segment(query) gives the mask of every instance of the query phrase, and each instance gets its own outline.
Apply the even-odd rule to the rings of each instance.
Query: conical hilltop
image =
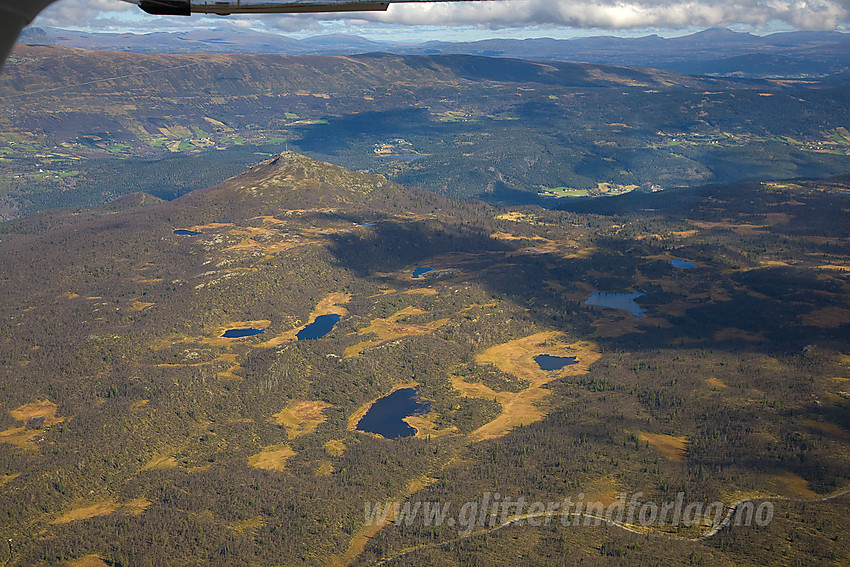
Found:
[[[264,205],[333,206],[363,203],[373,196],[386,195],[386,190],[395,185],[382,176],[359,173],[331,164],[317,161],[295,152],[286,151],[273,158],[260,163],[243,173],[227,180],[217,186],[198,192],[195,198],[249,201],[261,201]],[[402,192],[396,185],[396,193]]]

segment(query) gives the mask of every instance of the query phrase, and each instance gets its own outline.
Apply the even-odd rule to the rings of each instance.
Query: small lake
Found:
[[[534,360],[541,370],[550,371],[559,370],[567,366],[577,364],[578,362],[577,357],[566,357],[554,356],[546,354],[541,354],[534,357]]]
[[[265,330],[264,329],[250,328],[237,328],[233,329],[228,329],[221,337],[228,338],[241,338],[263,334]]]
[[[420,267],[415,269],[412,275],[412,279],[418,279],[424,274],[435,270],[435,268],[431,267]]]
[[[390,439],[415,435],[416,429],[407,424],[403,419],[410,416],[425,413],[430,409],[430,403],[420,400],[418,390],[414,388],[403,388],[377,400],[360,420],[357,425],[358,430],[377,434]]]
[[[186,236],[194,236],[203,234],[202,232],[194,231],[186,229],[178,229],[173,231],[173,234],[177,235]]]
[[[679,259],[670,259],[670,264],[676,268],[683,269],[692,269],[697,267],[697,265],[690,261]]]
[[[627,294],[609,293],[601,293],[597,292],[590,295],[585,301],[585,305],[626,310],[630,312],[637,318],[641,318],[646,310],[639,306],[635,301],[636,299],[644,294],[637,292],[632,292]]]
[[[337,314],[328,314],[318,316],[315,320],[300,331],[296,335],[297,340],[314,340],[322,338],[331,332],[335,326],[340,321],[341,316]]]

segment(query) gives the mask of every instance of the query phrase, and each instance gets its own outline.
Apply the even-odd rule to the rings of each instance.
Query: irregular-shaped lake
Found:
[[[679,259],[670,259],[670,264],[675,267],[681,269],[692,269],[697,267],[696,264],[690,261]]]
[[[237,328],[233,329],[228,329],[221,337],[228,338],[241,338],[263,334],[265,330],[264,329],[250,328]]]
[[[554,356],[546,354],[541,354],[534,357],[534,361],[536,362],[540,369],[547,371],[559,370],[569,365],[577,364],[578,362],[577,357],[566,357]]]
[[[415,269],[412,275],[412,279],[418,279],[424,274],[434,270],[436,268],[430,267],[420,267]]]
[[[641,318],[646,310],[639,306],[635,301],[636,299],[644,294],[637,292],[632,292],[627,294],[609,293],[601,293],[597,292],[590,295],[585,301],[585,305],[627,310],[633,314],[636,318]]]
[[[410,416],[425,413],[430,409],[430,403],[420,400],[418,390],[414,388],[403,388],[375,401],[367,412],[360,420],[357,425],[358,430],[377,434],[390,439],[415,435],[416,429],[407,424],[403,419]]]
[[[203,234],[202,232],[194,231],[186,229],[178,229],[173,231],[173,234],[177,235],[186,236],[194,236]]]
[[[342,317],[337,314],[328,314],[318,316],[315,320],[300,331],[296,335],[297,340],[315,340],[323,337],[330,333]]]

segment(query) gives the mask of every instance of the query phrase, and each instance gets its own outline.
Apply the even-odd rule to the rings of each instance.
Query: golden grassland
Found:
[[[318,476],[330,476],[335,470],[334,466],[330,461],[326,460],[318,460],[316,468],[314,473]]]
[[[435,439],[457,433],[457,426],[452,426],[442,429],[438,429],[434,420],[438,417],[432,413],[422,415],[414,415],[404,418],[403,421],[416,430],[415,437],[425,439]]]
[[[637,435],[640,440],[648,444],[663,454],[668,460],[678,462],[685,462],[688,440],[686,436],[682,436],[678,437],[664,434],[655,434],[641,431],[637,431]]]
[[[266,447],[259,453],[248,458],[248,463],[254,467],[266,470],[280,471],[285,469],[286,461],[297,453],[292,448],[284,444],[279,444]]]
[[[358,331],[358,335],[363,336],[374,334],[377,338],[364,341],[346,348],[344,357],[357,357],[365,350],[387,342],[409,336],[427,334],[432,333],[450,321],[446,318],[421,325],[407,324],[400,321],[407,317],[425,314],[427,312],[414,306],[409,306],[386,318],[373,320],[370,325]]]
[[[121,509],[133,515],[139,515],[143,513],[143,512],[153,503],[145,498],[137,498],[126,502]]]
[[[174,456],[164,455],[157,455],[150,460],[141,470],[143,471],[152,470],[161,470],[175,468],[178,466],[177,460]]]
[[[804,324],[824,328],[836,328],[846,323],[850,323],[850,309],[833,306],[806,313],[800,317]]]
[[[786,471],[782,473],[768,478],[769,484],[775,486],[777,494],[783,495],[788,494],[794,497],[812,499],[820,496],[811,489],[810,483],[800,476],[789,471]]]
[[[152,503],[145,498],[138,498],[130,500],[123,504],[116,503],[112,498],[70,509],[60,515],[51,522],[53,524],[63,524],[95,517],[108,515],[119,510],[132,515],[141,515]]]
[[[238,354],[226,353],[222,354],[212,361],[212,363],[219,362],[224,362],[229,364],[228,368],[222,371],[217,374],[218,378],[225,380],[242,380],[242,377],[234,372],[242,367],[241,366],[238,361]]]
[[[351,295],[343,292],[335,292],[328,295],[319,302],[311,314],[307,323],[301,326],[287,331],[278,336],[257,345],[259,348],[269,348],[279,346],[285,343],[297,340],[296,335],[319,316],[335,314],[342,317],[348,314],[348,310],[344,306],[351,300]]]
[[[90,554],[67,562],[68,567],[109,567],[107,563],[97,554]]]
[[[0,475],[0,487],[1,487],[16,479],[16,478],[20,476],[20,473],[16,473],[12,474]]]
[[[585,496],[583,501],[592,502],[601,502],[606,506],[617,501],[620,495],[625,489],[614,475],[608,475],[582,484],[581,491]]]
[[[416,288],[414,289],[407,290],[401,293],[409,295],[435,296],[440,292],[432,288]],[[389,291],[392,293],[392,290]]]
[[[803,426],[840,439],[846,441],[850,441],[850,431],[834,423],[817,421],[812,419],[808,419],[801,422]]]
[[[264,518],[261,516],[256,516],[247,519],[235,522],[229,525],[228,528],[238,533],[245,534],[252,534],[264,526],[265,522]]]
[[[719,388],[724,389],[730,387],[719,379],[715,377],[713,377],[706,380],[706,383],[715,388]]]
[[[325,401],[301,401],[293,400],[288,406],[273,416],[272,422],[285,427],[289,438],[294,438],[303,435],[315,432],[318,425],[328,420],[322,411],[333,406]]]
[[[768,234],[764,229],[769,225],[759,225],[744,223],[735,223],[731,221],[722,221],[718,222],[693,220],[689,219],[684,219],[690,224],[700,229],[727,229],[741,236],[754,236]]]
[[[37,448],[35,444],[36,438],[43,434],[45,429],[53,425],[63,422],[65,418],[56,416],[58,405],[47,400],[38,400],[31,403],[23,405],[9,412],[12,417],[18,421],[26,423],[33,419],[41,418],[45,420],[36,428],[31,429],[24,425],[12,427],[0,432],[0,443],[8,443],[20,448],[33,450]]]
[[[217,363],[224,363],[230,365],[226,369],[217,373],[218,378],[225,380],[242,380],[242,377],[234,372],[242,367],[238,361],[238,354],[232,353],[224,353],[213,359],[206,361],[190,363],[159,363],[155,365],[158,367],[194,367],[211,366]],[[175,342],[189,342],[191,339],[179,340]],[[225,339],[228,341],[234,340],[232,339]]]
[[[62,524],[74,521],[88,519],[94,517],[108,515],[118,509],[119,505],[110,499],[91,504],[70,510],[64,513],[52,521],[53,524]]]
[[[544,401],[550,392],[542,387],[554,380],[587,372],[590,366],[601,357],[596,344],[585,341],[568,343],[562,333],[553,331],[539,333],[492,347],[476,356],[476,363],[482,365],[493,364],[503,371],[529,382],[529,387],[519,392],[497,392],[482,383],[469,383],[456,376],[452,377],[452,386],[464,396],[495,400],[502,406],[502,412],[497,418],[480,427],[469,435],[469,440],[473,442],[503,436],[515,427],[541,420],[549,413]],[[567,366],[557,371],[543,371],[533,359],[538,354],[548,354],[554,356],[576,356],[579,363]]]
[[[372,525],[365,525],[360,527],[349,542],[349,546],[344,554],[332,557],[328,565],[335,567],[340,567],[351,564],[358,557],[364,552],[369,540],[380,532],[383,528],[396,520],[392,511],[387,516],[383,523],[376,523]],[[408,482],[403,494],[399,495],[401,500],[409,498],[414,494],[432,484],[436,479],[424,475],[412,479]]]
[[[713,336],[714,340],[719,342],[724,341],[735,341],[739,340],[749,342],[768,342],[768,338],[764,337],[762,332],[758,333],[754,333],[736,328],[725,328],[715,332]]]
[[[202,232],[206,230],[214,230],[225,227],[234,226],[234,223],[208,223],[208,224],[192,226],[189,230],[196,232]]]
[[[161,350],[182,343],[197,343],[215,347],[225,347],[242,339],[227,338],[222,336],[227,330],[235,328],[261,328],[265,329],[271,325],[271,320],[254,320],[252,321],[237,321],[221,324],[206,330],[204,336],[197,337],[182,335],[173,335],[160,341],[154,345],[154,350]],[[209,364],[211,362],[201,362],[203,363],[183,364],[161,364],[157,366],[197,366]]]
[[[497,216],[494,218],[501,220],[505,220],[530,224],[534,225],[541,224],[537,215],[518,212],[509,212]]]
[[[151,302],[143,302],[136,300],[130,306],[130,310],[138,312],[138,311],[142,311],[146,309],[155,305],[155,303]]]
[[[44,426],[48,426],[63,422],[65,418],[56,417],[56,413],[58,409],[58,405],[47,400],[38,400],[35,402],[29,403],[10,411],[11,416],[17,420],[25,422],[37,418],[44,418]]]
[[[346,449],[346,446],[342,440],[329,440],[323,446],[329,455],[336,457],[342,457]]]
[[[0,442],[4,443],[8,443],[23,449],[37,449],[34,441],[36,437],[40,436],[43,432],[35,429],[29,430],[25,427],[14,427],[0,432]]]
[[[535,235],[536,236],[518,236],[511,233],[503,232],[495,232],[490,235],[490,237],[497,240],[512,241],[530,241],[539,242],[543,244],[555,244],[555,242],[549,239]]]

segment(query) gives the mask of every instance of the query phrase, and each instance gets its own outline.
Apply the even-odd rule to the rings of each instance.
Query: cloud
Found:
[[[394,4],[384,13],[361,14],[361,18],[372,21],[409,25],[472,25],[489,28],[537,26],[551,26],[577,28],[623,29],[656,27],[668,28],[728,26],[738,24],[762,26],[770,22],[783,22],[801,29],[834,29],[841,23],[847,21],[850,0],[841,0],[843,4],[833,0],[517,0],[450,3],[424,3]]]
[[[528,28],[532,27],[621,30],[655,28],[670,29],[743,25],[763,27],[773,23],[783,23],[794,28],[811,30],[818,29],[830,30],[846,25],[850,16],[850,0],[496,0],[469,2],[429,2],[415,0],[409,3],[395,3],[385,12],[340,13],[299,15],[241,16],[238,23],[256,22],[258,26],[288,33],[323,30],[321,22],[335,21],[358,25],[386,24],[408,26],[472,26],[483,29]],[[153,23],[130,4],[116,0],[62,0],[46,10],[36,23],[49,26],[103,28],[114,25],[116,15],[127,24],[128,17],[139,28],[212,27],[211,18],[157,18]],[[115,14],[131,9],[129,14]]]
[[[110,19],[105,13],[110,14],[127,11],[136,8],[130,4],[115,0],[62,0],[51,5],[40,14],[36,22],[37,25],[61,27],[90,25],[94,22]]]
[[[307,16],[301,15],[269,15],[267,16],[260,16],[246,17],[241,21],[250,24],[259,21],[268,29],[288,33],[294,33],[306,31],[314,31],[319,32],[323,30],[318,18],[311,15]]]

